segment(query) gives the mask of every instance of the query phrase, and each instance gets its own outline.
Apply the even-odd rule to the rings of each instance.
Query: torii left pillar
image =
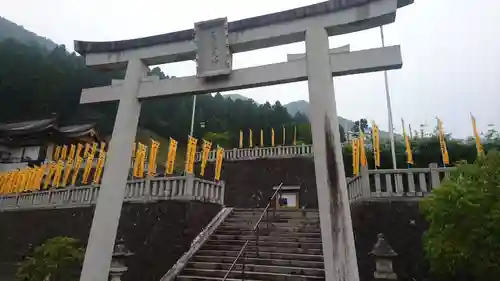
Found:
[[[107,155],[106,166],[103,176],[86,250],[80,281],[99,281],[108,280],[109,273],[116,235],[118,227],[132,153],[132,147],[136,134],[141,109],[141,105],[138,99],[138,92],[141,80],[147,75],[148,67],[139,59],[130,59],[128,63],[125,77],[113,131]]]

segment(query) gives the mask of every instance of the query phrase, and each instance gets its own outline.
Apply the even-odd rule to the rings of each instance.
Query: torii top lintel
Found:
[[[230,40],[231,50],[234,53],[292,43],[304,40],[303,27],[308,23],[303,23],[284,29],[282,34],[265,34],[257,33],[260,29],[272,26],[283,26],[294,22],[310,20],[339,13],[343,11],[362,6],[367,8],[366,13],[380,13],[366,17],[360,15],[354,21],[348,22],[350,26],[343,26],[341,22],[334,28],[327,29],[334,26],[324,26],[330,35],[336,35],[366,29],[393,22],[395,18],[395,11],[390,12],[383,10],[386,7],[374,6],[383,2],[401,7],[411,4],[415,0],[332,0],[266,15],[249,18],[228,23],[228,29],[230,37],[240,38],[242,34],[256,32],[251,39],[244,42]],[[107,68],[122,68],[131,56],[127,53],[141,51],[140,57],[147,65],[158,64],[194,59],[196,55],[196,47],[193,42],[195,29],[184,30],[147,37],[126,40],[101,42],[74,41],[74,50],[87,58],[87,66],[99,66]],[[157,46],[164,46],[171,45],[169,50],[159,50]]]

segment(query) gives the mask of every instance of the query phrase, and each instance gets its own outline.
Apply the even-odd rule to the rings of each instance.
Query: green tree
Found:
[[[354,124],[351,129],[352,130],[350,131],[355,133],[360,131],[361,129],[364,133],[368,127],[368,123],[367,119],[363,119],[365,118],[358,120],[354,122]]]
[[[48,240],[43,244],[35,248],[31,256],[27,257],[20,265],[17,272],[18,281],[66,281],[77,280],[80,269],[84,256],[84,249],[80,247],[78,240],[68,237],[56,237]]]
[[[500,153],[491,150],[485,157],[481,157],[473,164],[462,163],[440,187],[433,190],[432,195],[421,202],[421,209],[430,225],[424,237],[425,251],[433,272],[439,275],[451,277],[455,280],[468,280],[489,281],[497,280],[500,275]]]
[[[216,148],[215,144],[227,149],[231,148],[231,141],[230,135],[228,132],[218,133],[211,132],[207,132],[203,137],[204,139],[213,143],[212,148],[212,150]]]

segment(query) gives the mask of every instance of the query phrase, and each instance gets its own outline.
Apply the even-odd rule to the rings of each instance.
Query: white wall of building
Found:
[[[38,160],[41,147],[37,146],[17,148],[8,148],[4,146],[0,146],[0,170],[1,172],[24,168],[28,166],[26,159]]]

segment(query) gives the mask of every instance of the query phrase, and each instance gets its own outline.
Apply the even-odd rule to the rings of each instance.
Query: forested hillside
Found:
[[[9,39],[0,42],[0,60],[2,64],[0,71],[0,95],[2,99],[0,106],[0,122],[48,117],[57,114],[63,123],[95,122],[101,134],[106,135],[111,132],[116,110],[116,103],[80,106],[79,101],[82,88],[109,85],[112,78],[123,78],[123,72],[100,73],[86,67],[82,58],[66,51],[64,46],[57,47],[51,51],[35,46],[29,46]],[[263,128],[270,136],[270,128],[275,127],[278,135],[280,126],[289,126],[287,139],[291,141],[293,132],[292,127],[299,124],[299,140],[310,143],[310,135],[306,117],[300,113],[293,117],[289,115],[285,108],[278,102],[272,105],[268,103],[260,105],[251,100],[229,99],[218,94],[198,96],[195,127],[195,135],[201,138],[208,134],[219,141],[221,145],[232,146],[237,145],[240,129],[253,129],[256,143],[259,137],[258,132]],[[191,96],[182,95],[144,102],[139,125],[165,137],[171,136],[183,141],[189,132],[191,119],[192,101]],[[156,67],[151,73],[163,79],[170,79]],[[266,136],[266,143],[270,143],[270,139]]]
[[[47,50],[51,50],[58,46],[57,44],[47,38],[41,37],[34,33],[0,16],[0,41],[4,40],[9,38],[17,40],[17,41],[25,44],[30,45],[40,46],[47,49]]]
[[[116,111],[116,103],[83,106],[78,104],[82,88],[109,85],[112,78],[123,78],[124,72],[97,72],[85,66],[83,58],[67,52],[64,46],[57,47],[50,51],[43,47],[23,44],[8,38],[0,42],[0,96],[2,101],[0,105],[0,122],[35,119],[58,115],[61,124],[73,124],[87,122],[95,122],[101,135],[107,136],[111,133]],[[199,138],[207,138],[227,148],[238,146],[239,131],[243,129],[245,133],[245,146],[248,146],[248,128],[253,130],[253,143],[259,145],[260,129],[265,129],[265,144],[270,145],[270,128],[276,128],[276,143],[280,144],[282,139],[281,126],[287,126],[287,144],[291,144],[293,133],[293,127],[297,127],[298,142],[311,143],[310,127],[306,115],[299,113],[292,117],[288,114],[287,109],[278,102],[272,105],[268,103],[259,105],[250,99],[226,98],[219,94],[203,95],[198,97],[194,135]],[[150,137],[167,139],[172,137],[180,141],[183,148],[190,129],[192,106],[192,96],[180,95],[162,99],[147,101],[143,103],[139,126],[152,133],[138,139],[145,141]],[[437,136],[425,139],[413,139],[412,144],[416,167],[424,167],[433,162],[440,162],[440,149]],[[476,154],[473,142],[466,142],[449,140],[448,147],[452,161],[466,160],[470,162],[474,160]],[[382,159],[382,168],[391,168],[390,147],[384,143],[381,149]],[[500,147],[500,135],[495,131],[484,146],[486,150]],[[346,171],[350,173],[352,159],[350,147],[345,147],[344,156]],[[403,143],[398,141],[396,145],[398,163],[404,163],[405,156]],[[170,79],[158,68],[154,68],[149,75],[157,75],[162,79]],[[371,164],[371,152],[368,157]]]

